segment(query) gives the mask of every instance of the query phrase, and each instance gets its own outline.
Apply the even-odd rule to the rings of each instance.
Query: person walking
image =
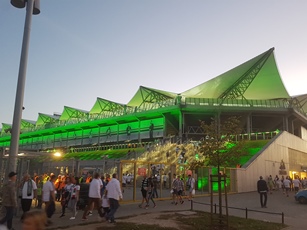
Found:
[[[77,204],[79,200],[80,191],[79,178],[77,177],[71,177],[72,186],[71,187],[69,193],[70,191],[70,199],[69,199],[67,207],[72,211],[72,217],[70,217],[70,220],[74,220],[76,218],[77,212]]]
[[[295,193],[297,193],[301,187],[302,184],[299,179],[298,176],[295,176],[295,180],[294,178],[293,183]]]
[[[65,216],[65,211],[69,201],[71,197],[71,190],[73,185],[71,177],[66,177],[65,181],[65,185],[61,192],[61,200],[62,212],[60,216],[60,218],[61,218]]]
[[[13,219],[14,212],[17,207],[17,203],[16,186],[16,175],[18,175],[14,172],[10,172],[8,175],[8,180],[3,186],[3,188],[6,188],[3,191],[2,201],[2,205],[5,209],[5,216],[0,220],[0,224],[4,224],[5,222],[7,223],[7,227],[8,229],[12,229]]]
[[[274,190],[274,183],[273,179],[271,175],[269,175],[268,180],[268,184],[267,182],[269,189],[271,195],[272,193],[273,188]]]
[[[37,198],[37,186],[35,182],[31,179],[30,175],[26,173],[23,178],[23,180],[21,184],[21,205],[23,213],[21,217],[21,220],[23,220],[25,213],[29,211],[31,207],[32,203],[32,200]]]
[[[267,208],[266,203],[267,205],[267,193],[269,189],[268,188],[267,184],[265,180],[264,181],[262,176],[260,176],[260,178],[257,183],[257,190],[260,195],[260,203],[262,208]]]
[[[163,182],[163,188],[166,189],[167,189],[167,187],[168,175],[165,173],[162,178]]]
[[[61,199],[61,184],[63,183],[62,180],[61,175],[58,175],[58,177],[55,182],[56,197],[56,201],[60,201]]]
[[[154,198],[154,184],[153,179],[149,177],[148,180],[148,186],[147,195],[148,193],[147,202],[145,208],[146,209],[148,209],[149,205],[149,201],[151,200],[154,205],[153,207],[155,208],[156,206],[156,204],[153,198]]]
[[[183,204],[184,202],[183,198],[182,197],[184,190],[184,184],[182,180],[180,179],[180,175],[178,175],[176,180],[174,181],[173,186],[175,192],[176,190],[175,196],[176,194],[176,200],[175,205],[179,204],[177,203]]]
[[[106,188],[107,194],[109,200],[110,206],[110,211],[106,214],[106,218],[108,222],[112,223],[116,223],[116,221],[114,219],[114,215],[117,210],[119,207],[119,200],[122,200],[123,198],[122,191],[121,193],[120,183],[117,178],[117,174],[113,173],[111,181],[107,184]]]
[[[49,180],[43,185],[42,194],[42,200],[45,204],[45,211],[48,219],[47,221],[47,225],[48,225],[52,224],[51,220],[50,220],[55,211],[55,188],[54,183],[56,179],[56,177],[54,174],[50,176],[50,180]]]
[[[289,193],[291,186],[291,182],[289,178],[289,176],[287,176],[283,181],[283,185],[285,189],[286,196],[289,197]]]
[[[103,217],[103,214],[100,207],[101,207],[101,189],[103,185],[101,180],[100,177],[99,173],[95,172],[94,177],[90,183],[89,190],[89,199],[88,204],[84,211],[82,218],[82,220],[86,220],[88,219],[87,216],[88,213],[91,209],[93,204],[97,209],[100,217]]]
[[[189,193],[188,195],[188,199],[189,201],[192,200],[193,195],[195,195],[195,180],[190,173],[189,175],[188,173],[187,189],[188,193]]]
[[[102,208],[104,211],[103,215],[105,216],[110,210],[110,205],[109,198],[108,200],[106,189],[102,197]]]
[[[158,182],[158,177],[154,175],[151,179],[153,185],[152,190],[152,198],[158,198],[158,192],[157,192],[159,181]]]
[[[142,206],[145,202],[146,205],[148,201],[147,198],[148,182],[148,180],[147,175],[145,174],[142,181],[141,186],[142,199],[142,203],[139,206],[139,208],[142,208]]]
[[[42,175],[41,175],[37,177],[35,182],[36,182],[37,189],[36,194],[37,192],[37,204],[36,208],[41,209],[42,207],[42,194],[43,184],[44,184],[43,182]]]

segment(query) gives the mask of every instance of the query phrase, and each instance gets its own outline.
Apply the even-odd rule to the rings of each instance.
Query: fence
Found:
[[[256,210],[244,208],[240,208],[228,206],[228,209],[233,209],[238,210],[245,211],[245,218],[248,219],[248,216],[249,212],[254,212],[267,214],[274,215],[280,215],[281,217],[281,222],[284,226],[284,214],[283,212],[279,213],[273,212],[269,212]],[[198,202],[191,200],[191,211],[195,210],[194,209],[194,203],[197,204],[203,205],[207,205],[211,206],[211,204],[209,203]],[[217,214],[217,207],[219,207],[220,206],[215,203],[215,204],[213,204],[214,208],[214,214]],[[222,208],[225,208],[225,206],[222,206]]]

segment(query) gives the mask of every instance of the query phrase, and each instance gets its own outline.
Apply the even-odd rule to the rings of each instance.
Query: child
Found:
[[[109,200],[107,196],[107,193],[105,192],[102,197],[102,207],[104,211],[103,216],[104,216],[109,212],[110,208]]]

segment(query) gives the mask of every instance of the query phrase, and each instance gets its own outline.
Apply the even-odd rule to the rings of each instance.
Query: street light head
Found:
[[[25,0],[11,0],[11,4],[15,7],[18,8],[24,8],[25,6]]]
[[[55,152],[53,155],[56,157],[61,157],[63,155],[59,152]]]
[[[33,15],[37,15],[40,14],[40,0],[35,0],[34,3],[33,11]]]

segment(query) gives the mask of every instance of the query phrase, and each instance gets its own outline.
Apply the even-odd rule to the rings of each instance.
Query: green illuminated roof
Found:
[[[277,68],[272,47],[272,49],[269,50],[242,64],[210,80],[180,94],[185,97],[204,98],[224,98],[230,95],[231,91],[236,90],[240,91],[242,94],[235,97],[236,99],[240,99],[243,97],[247,99],[263,99],[286,98],[290,97],[282,81]]]
[[[90,111],[89,113],[92,114],[100,114],[101,112],[108,111],[113,111],[114,109],[123,110],[125,106],[124,104],[121,104],[104,99],[98,97],[94,105]]]
[[[20,126],[21,129],[30,128],[34,128],[36,124],[36,121],[34,121],[22,119],[21,122],[21,128]]]
[[[81,121],[85,119],[87,119],[89,112],[87,111],[74,108],[68,107],[69,106],[64,106],[64,110],[62,114],[59,119],[61,121],[65,121],[73,119],[77,119],[77,120]]]
[[[3,123],[2,124],[2,128],[1,133],[6,133],[11,131],[12,125],[11,124]]]
[[[44,125],[50,123],[54,123],[59,120],[59,117],[61,116],[50,115],[41,113],[40,112],[37,120],[36,123],[37,126],[42,125]]]
[[[173,99],[178,95],[175,93],[169,92],[161,90],[154,89],[142,86],[141,85],[139,89],[133,97],[128,103],[127,105],[130,106],[137,107],[143,104],[144,103],[153,103],[169,99]]]
[[[268,100],[269,99],[290,98],[290,97],[281,79],[276,63],[274,55],[274,47],[267,51],[232,69],[212,79],[192,88],[187,90],[180,94],[183,101],[186,98],[226,99]],[[55,123],[62,124],[83,122],[92,119],[101,119],[130,114],[136,112],[152,110],[176,104],[177,93],[176,93],[140,86],[135,94],[128,103],[127,105],[121,104],[98,97],[90,112],[65,106],[63,112],[60,117],[40,113],[36,122],[36,126],[42,126]],[[303,107],[304,111],[307,111],[306,97],[303,95],[297,97]],[[1,134],[7,131],[12,126],[7,124],[2,124]],[[31,122],[27,122],[24,127],[29,127]]]
[[[96,117],[100,116],[100,117],[104,116],[105,117],[112,116],[116,116],[125,114],[127,110],[131,110],[134,109],[130,107],[123,104],[121,104],[104,99],[98,97],[94,105],[90,111],[89,114],[92,116],[96,116]]]

